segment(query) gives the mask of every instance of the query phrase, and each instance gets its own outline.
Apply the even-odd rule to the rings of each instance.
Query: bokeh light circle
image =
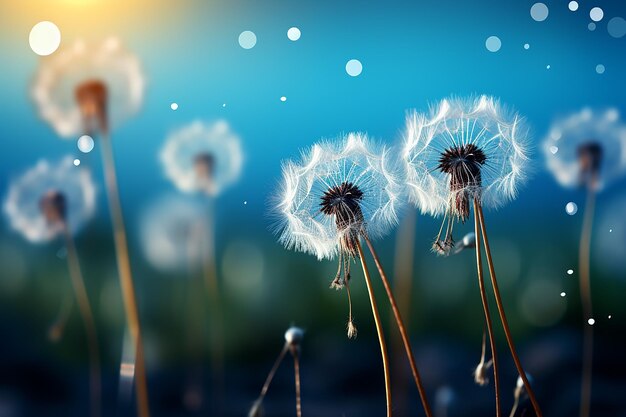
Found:
[[[37,55],[46,56],[55,52],[59,47],[61,40],[61,33],[58,27],[53,23],[49,21],[42,21],[33,26],[29,35],[29,43],[31,48]]]
[[[568,5],[569,10],[572,11],[577,11],[579,7],[579,5],[577,1],[570,1]]]
[[[500,50],[501,46],[501,41],[499,37],[495,36],[491,36],[486,39],[485,44],[486,49],[491,52],[496,52]]]
[[[594,22],[590,22],[588,25],[588,30],[593,31],[597,30],[596,29],[596,24]]]
[[[292,28],[288,29],[287,35],[289,40],[294,41],[294,42],[300,39],[301,35],[301,32],[299,28],[295,27],[290,27]]]
[[[346,71],[350,76],[354,77],[359,76],[362,72],[363,67],[361,62],[356,59],[352,59],[347,62],[345,67]]]
[[[603,10],[599,7],[595,7],[590,10],[589,16],[594,22],[598,22],[602,20],[604,16],[604,14]]]
[[[578,210],[578,206],[573,202],[568,202],[565,207],[565,210],[568,215],[574,215],[576,214]]]
[[[238,41],[240,45],[243,49],[251,49],[255,46],[257,42],[257,38],[254,32],[250,31],[243,31],[239,36]]]
[[[596,67],[596,72],[599,74],[603,74],[605,71],[605,66],[601,64],[598,64]]]
[[[536,21],[541,22],[546,20],[549,14],[549,10],[545,3],[536,3],[531,7],[530,11],[531,17]]]
[[[94,141],[92,137],[88,135],[84,135],[79,138],[77,142],[77,146],[80,151],[84,153],[88,153],[92,151],[94,147]]]
[[[617,38],[623,38],[626,34],[626,20],[621,17],[615,17],[610,19],[607,26],[607,30],[610,36]]]

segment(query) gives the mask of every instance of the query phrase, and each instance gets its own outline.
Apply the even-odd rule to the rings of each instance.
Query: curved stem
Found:
[[[150,413],[149,408],[144,356],[139,315],[128,250],[128,245],[123,218],[111,140],[109,134],[102,134],[102,154],[109,208],[112,220],[114,240],[120,282],[126,314],[126,318],[132,341],[136,351],[135,376],[135,384],[138,413],[140,417],[149,417]]]
[[[487,257],[488,265],[493,289],[500,318],[511,354],[518,372],[524,384],[524,386],[533,406],[533,408],[537,417],[542,417],[542,413],[526,374],[522,366],[513,341],[500,294],[490,249],[482,208],[479,202],[474,206],[477,210],[480,223],[484,246]]]
[[[91,414],[92,417],[99,417],[101,414],[101,375],[99,350],[97,332],[93,315],[80,266],[76,249],[72,236],[66,224],[64,228],[65,241],[67,249],[67,258],[69,271],[77,302],[86,333],[88,345],[90,361],[90,382]]]
[[[368,268],[366,264],[362,247],[360,241],[357,240],[357,247],[363,270],[365,280],[369,296],[372,312],[377,332],[381,353],[385,383],[386,401],[386,413],[387,417],[392,417],[392,408],[391,387],[389,369],[389,363],[386,345],[380,317],[372,285]]]
[[[299,354],[297,351],[292,353],[294,360],[295,385],[296,397],[296,409],[297,417],[301,417],[302,413],[301,412],[301,395],[300,374]]]
[[[53,342],[57,342],[63,337],[65,329],[73,307],[74,300],[74,296],[69,292],[64,295],[64,296],[55,319],[48,329],[48,335],[49,339]]]
[[[476,253],[477,271],[480,294],[484,312],[485,319],[492,357],[493,365],[494,384],[496,407],[496,415],[497,417],[501,416],[500,391],[499,371],[496,347],[491,316],[486,292],[484,279],[480,245],[481,241],[479,231],[478,201],[474,200],[474,216],[475,224],[476,246]],[[483,358],[484,360],[485,348],[485,344],[483,343]],[[483,335],[483,341],[484,343],[484,333]]]
[[[512,407],[511,411],[509,415],[509,417],[514,417],[516,412],[519,405],[519,397],[517,397],[514,399],[514,403]]]
[[[581,392],[580,417],[588,417],[590,413],[592,384],[593,346],[593,327],[586,322],[591,318],[593,313],[592,306],[590,274],[590,254],[591,240],[595,207],[595,191],[589,186],[579,247],[579,275],[580,295],[583,313],[583,360],[581,384]]]
[[[257,402],[261,402],[264,398],[267,392],[277,370],[284,357],[288,350],[288,344],[285,344],[274,364],[269,373],[263,386],[259,397]]]
[[[372,255],[379,272],[382,281],[389,300],[394,317],[400,333],[407,357],[409,361],[413,377],[420,396],[421,401],[427,416],[432,417],[432,413],[415,361],[411,345],[410,344],[405,327],[389,283],[381,263],[375,250],[368,237],[364,235],[364,239]]]

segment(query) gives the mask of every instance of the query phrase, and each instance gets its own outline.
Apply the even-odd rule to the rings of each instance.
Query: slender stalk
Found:
[[[490,249],[482,208],[479,202],[475,207],[477,210],[480,223],[484,246],[487,257],[488,265],[493,289],[500,318],[511,354],[518,372],[524,384],[524,386],[533,406],[533,408],[537,417],[542,417],[542,413],[526,374],[522,366],[513,341],[500,294]]]
[[[57,342],[63,337],[65,329],[73,307],[74,300],[72,294],[68,292],[64,296],[55,319],[48,329],[48,335],[49,339],[53,342]]]
[[[261,391],[260,395],[257,400],[257,404],[258,403],[262,402],[267,393],[268,390],[277,370],[288,350],[288,344],[286,343],[280,353],[269,373],[265,381]]]
[[[386,345],[380,317],[372,285],[368,268],[364,257],[364,253],[360,241],[357,240],[357,247],[363,270],[365,280],[367,287],[373,316],[379,341],[383,366],[385,384],[386,398],[386,417],[392,417],[392,408],[391,387],[389,369],[389,363]]]
[[[101,414],[101,375],[99,350],[97,333],[93,315],[80,266],[76,249],[73,238],[66,224],[64,228],[65,241],[67,249],[67,259],[69,272],[80,313],[85,328],[87,339],[90,361],[90,381],[91,417],[99,417]]]
[[[583,360],[581,386],[580,417],[588,417],[590,413],[592,384],[593,349],[594,345],[593,340],[593,326],[587,324],[587,320],[593,316],[591,293],[590,270],[590,254],[591,240],[595,207],[596,194],[592,187],[588,187],[588,191],[579,248],[579,275],[580,295],[583,313]]]
[[[149,408],[144,356],[139,315],[134,285],[128,252],[128,244],[125,230],[119,193],[112,146],[110,136],[105,133],[102,137],[102,154],[107,194],[112,221],[115,247],[120,281],[128,326],[133,344],[136,352],[135,375],[135,387],[138,412],[140,417],[149,417],[150,413]]]
[[[413,377],[420,396],[421,401],[427,416],[432,417],[432,413],[415,361],[413,353],[402,318],[384,270],[376,252],[368,237],[364,235],[364,239],[372,255],[387,294],[396,323],[400,333],[407,357],[409,361]]]
[[[297,417],[301,417],[302,414],[301,409],[301,398],[300,375],[300,371],[299,354],[297,351],[292,353],[294,360],[295,385],[296,397],[296,409]]]
[[[485,286],[481,254],[479,227],[478,202],[474,199],[474,215],[475,225],[476,247],[476,253],[477,271],[480,294],[484,312],[487,331],[489,338],[490,347],[492,355],[494,380],[495,397],[496,405],[496,417],[502,416],[501,415],[499,369],[498,364],[497,353],[493,329],[493,325],[490,312]],[[484,349],[483,351],[483,358],[484,356]]]
[[[509,415],[509,417],[514,417],[517,410],[519,406],[519,397],[515,397],[513,406]]]
[[[215,226],[213,201],[209,199],[207,205],[207,209],[208,215],[206,216],[207,228],[206,242],[203,253],[203,265],[205,285],[208,293],[209,301],[209,308],[211,313],[212,341],[211,351],[210,349],[213,377],[217,388],[213,392],[213,401],[216,413],[221,413],[221,400],[223,396],[223,313],[217,275],[217,266],[215,260]]]
[[[394,277],[393,288],[396,295],[397,293],[397,305],[401,315],[405,320],[405,325],[410,333],[410,325],[414,259],[415,235],[417,214],[417,210],[409,210],[398,229],[396,238],[394,262]],[[395,374],[399,376],[393,379],[394,384],[396,404],[407,405],[408,387],[407,380],[401,377],[403,364],[400,360],[394,363]],[[404,348],[399,333],[394,333],[390,340],[392,356],[402,356]],[[390,317],[390,325],[393,326],[394,319]]]

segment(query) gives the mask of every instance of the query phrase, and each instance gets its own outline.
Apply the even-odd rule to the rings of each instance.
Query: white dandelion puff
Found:
[[[452,209],[456,215],[465,215],[466,210],[459,206],[465,198],[479,198],[483,207],[498,207],[515,198],[519,187],[524,182],[528,157],[527,146],[529,130],[520,116],[507,110],[494,97],[482,96],[476,99],[444,99],[427,115],[412,112],[407,117],[403,151],[401,157],[404,166],[410,200],[425,213],[440,215]]]
[[[616,109],[610,109],[603,111],[586,108],[554,122],[542,145],[548,169],[555,177],[558,183],[565,187],[590,186],[599,191],[614,180],[626,173],[626,125],[622,122]]]
[[[526,145],[529,132],[521,116],[506,109],[493,97],[482,96],[475,99],[447,99],[442,101],[427,115],[412,112],[407,117],[403,151],[401,157],[410,201],[419,207],[422,212],[437,215],[445,214],[441,229],[432,247],[434,252],[444,256],[450,254],[455,246],[452,232],[455,221],[465,222],[469,217],[471,203],[475,200],[485,207],[496,208],[515,198],[519,187],[525,180],[529,158]],[[446,220],[447,224],[445,235],[441,238]]]
[[[189,193],[194,192],[202,192],[215,197],[238,179],[243,165],[243,155],[239,138],[230,128],[227,122],[222,120],[212,123],[197,121],[174,132],[168,137],[165,144],[160,153],[160,158],[167,178],[171,180],[179,190]]]
[[[50,123],[59,136],[73,139],[82,133],[87,133],[85,123],[85,109],[79,105],[77,94],[81,86],[98,83],[99,86],[103,86],[104,116],[107,128],[117,126],[139,111],[143,98],[146,83],[138,58],[124,48],[117,38],[109,38],[101,42],[91,43],[80,40],[69,46],[59,50],[54,54],[44,58],[33,83],[32,95],[42,118]]]
[[[166,196],[159,199],[148,208],[141,217],[140,228],[140,240],[145,257],[154,268],[165,272],[185,270],[192,265],[200,265],[204,254],[201,249],[209,232],[207,223],[203,220],[206,215],[203,205],[196,201],[180,196]]]
[[[390,150],[386,147],[372,144],[364,133],[350,133],[334,141],[320,142],[303,154],[300,162],[287,161],[283,166],[283,176],[277,204],[279,241],[288,248],[314,255],[321,260],[325,258],[332,259],[342,251],[351,256],[355,255],[354,240],[361,232],[374,239],[387,233],[397,224],[399,211],[402,204],[400,183],[391,160]]]
[[[74,166],[72,157],[68,156],[57,163],[52,163],[46,160],[41,160],[37,164],[11,183],[4,205],[4,210],[9,220],[11,228],[20,233],[29,241],[36,243],[49,241],[56,237],[64,231],[65,224],[72,233],[78,232],[81,228],[94,214],[96,198],[96,188],[89,171],[84,168],[78,168]],[[58,210],[55,215],[51,213],[49,209]]]

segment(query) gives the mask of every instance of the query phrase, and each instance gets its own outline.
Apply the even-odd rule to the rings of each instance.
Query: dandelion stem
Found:
[[[382,359],[385,383],[386,399],[386,405],[387,417],[392,417],[392,408],[391,387],[389,369],[389,363],[384,335],[380,317],[372,285],[368,268],[364,257],[364,253],[359,239],[356,243],[363,270],[365,280],[369,296],[373,316],[378,336]]]
[[[401,336],[405,349],[407,358],[408,358],[415,383],[419,392],[420,398],[426,414],[428,417],[432,417],[432,412],[430,408],[415,360],[405,327],[389,283],[384,270],[376,252],[368,237],[364,236],[365,241],[372,255],[378,270],[390,303],[393,314]]]
[[[593,313],[592,307],[590,273],[590,251],[596,195],[593,187],[589,187],[588,190],[583,223],[579,247],[579,275],[580,295],[583,313],[583,360],[581,386],[580,417],[588,417],[590,413],[592,384],[593,349],[594,345],[593,340],[593,326],[587,324]]]
[[[99,417],[101,414],[101,375],[98,340],[94,318],[82,274],[74,241],[67,225],[64,228],[65,241],[67,249],[67,259],[69,272],[80,313],[82,319],[84,324],[87,338],[90,361],[90,381],[91,417]]]
[[[74,299],[73,295],[68,291],[64,296],[55,319],[53,323],[49,326],[48,335],[51,341],[56,342],[60,340],[63,336],[65,329],[73,307]]]
[[[219,414],[221,411],[221,400],[223,397],[223,347],[223,313],[218,281],[217,276],[217,269],[215,259],[215,226],[213,200],[208,198],[207,209],[208,215],[206,216],[207,226],[207,230],[206,245],[204,249],[203,266],[205,283],[209,298],[209,306],[211,314],[212,333],[211,360],[212,364],[213,376],[216,386],[213,397],[214,401],[215,412]]]
[[[517,397],[514,399],[514,403],[512,407],[511,411],[509,415],[509,417],[514,417],[516,412],[519,405],[519,397]]]
[[[301,412],[301,395],[300,376],[300,372],[299,353],[296,351],[292,351],[292,355],[294,359],[295,386],[296,396],[296,409],[297,417],[301,417],[302,413]]]
[[[140,417],[149,417],[150,413],[148,399],[148,395],[141,328],[137,303],[128,250],[127,238],[125,231],[116,173],[111,139],[108,133],[103,133],[102,138],[102,155],[109,206],[112,219],[114,240],[120,281],[128,326],[136,353],[135,361],[135,385],[138,413]]]
[[[485,286],[483,271],[480,242],[481,243],[479,231],[479,218],[478,209],[479,203],[474,199],[474,216],[475,224],[476,246],[476,252],[477,272],[480,292],[483,308],[492,357],[493,365],[494,383],[496,407],[496,417],[501,416],[499,371],[496,346],[493,331],[493,326]],[[484,360],[485,350],[485,336],[483,332],[483,341],[482,360]]]
[[[480,223],[484,246],[487,257],[488,265],[493,289],[500,318],[511,354],[518,372],[523,382],[527,393],[530,399],[537,417],[542,417],[542,413],[526,374],[522,366],[513,341],[500,294],[490,249],[482,208],[479,202],[474,206],[478,214],[478,218]]]
[[[284,357],[288,350],[288,345],[286,342],[274,364],[270,371],[262,388],[259,398],[257,399],[257,403],[262,402],[267,393],[267,392],[276,372]]]

